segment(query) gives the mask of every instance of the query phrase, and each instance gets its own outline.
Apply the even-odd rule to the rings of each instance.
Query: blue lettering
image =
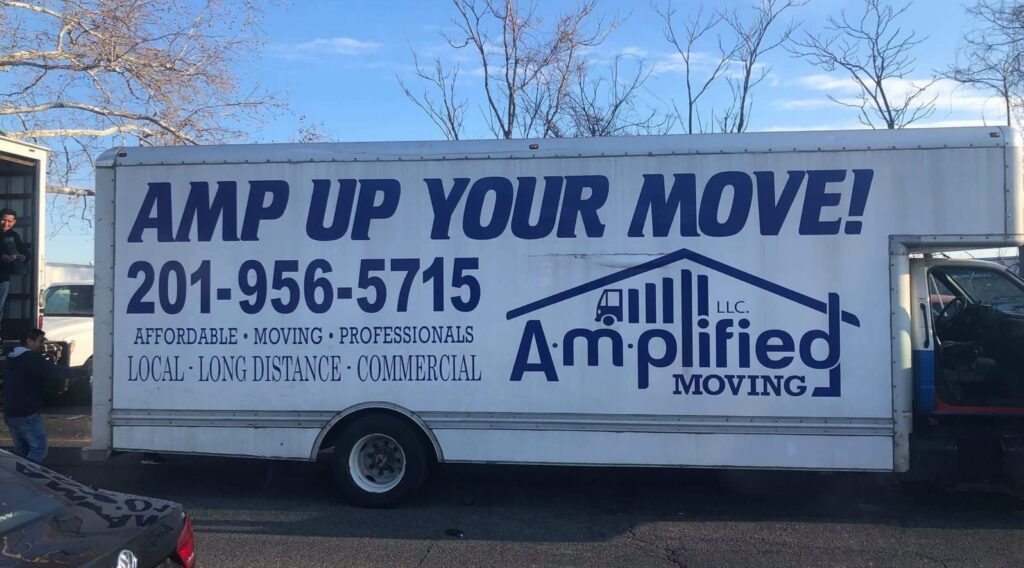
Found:
[[[666,197],[664,176],[657,174],[643,175],[644,181],[628,232],[628,237],[643,237],[647,216],[651,218],[652,237],[666,237],[678,213],[680,217],[680,236],[698,236],[696,213],[696,176],[692,174],[675,174],[671,191]]]
[[[370,223],[375,219],[387,219],[393,216],[397,209],[401,190],[399,182],[393,179],[363,179],[359,181],[360,189],[353,221],[351,239],[356,240],[369,240],[369,231]],[[378,194],[381,198],[380,203],[376,203]]]
[[[713,396],[721,394],[725,388],[725,383],[720,375],[712,374],[705,377],[703,383],[703,388],[706,393]]]
[[[538,219],[534,225],[529,222],[533,207],[536,184],[536,177],[518,177],[519,185],[515,203],[515,208],[512,214],[512,232],[516,237],[529,240],[542,238],[550,235],[555,225],[562,189],[563,178],[559,176],[544,177],[545,183]]]
[[[171,206],[171,183],[162,182],[160,183],[149,183],[148,188],[138,215],[128,237],[128,242],[142,242],[142,232],[147,229],[157,229],[157,242],[172,242],[174,239],[172,231]]]
[[[758,336],[755,343],[755,356],[760,364],[770,369],[781,369],[791,364],[794,358],[791,356],[781,357],[777,359],[772,357],[773,354],[786,354],[793,353],[795,347],[793,337],[784,330],[772,329],[766,331]]]
[[[525,325],[520,345],[517,352],[510,379],[512,381],[521,381],[524,373],[529,372],[542,372],[548,382],[557,382],[558,378],[553,359],[550,353],[541,322],[537,320],[529,320]],[[534,363],[529,362],[529,358],[534,346],[536,346],[540,360]]]
[[[805,377],[801,376],[797,376],[789,376],[785,379],[784,388],[787,394],[791,396],[801,396],[806,393],[807,388],[805,384]]]
[[[191,182],[189,194],[175,240],[179,242],[188,242],[194,219],[197,226],[197,240],[201,242],[210,242],[219,219],[223,218],[222,241],[237,241],[237,184],[233,181],[220,181],[217,185],[217,191],[211,203],[209,193],[209,184],[205,182]]]
[[[734,235],[740,232],[743,228],[749,215],[752,202],[753,190],[750,177],[746,173],[731,171],[715,173],[706,185],[701,200],[699,212],[699,225],[704,234],[715,237],[721,237]],[[728,215],[724,221],[719,221],[718,217],[726,187],[732,187],[732,196]]]
[[[684,374],[673,374],[675,381],[675,388],[672,394],[688,394],[701,395],[701,375],[697,374],[692,374],[688,380]]]
[[[241,237],[241,241],[257,241],[260,222],[278,219],[283,215],[288,201],[289,189],[287,182],[280,180],[255,180],[249,182],[250,189],[243,222]],[[268,195],[270,199],[267,204]]]
[[[817,170],[808,172],[808,180],[801,217],[799,231],[800,235],[835,235],[839,233],[841,218],[829,221],[821,221],[822,210],[827,207],[834,207],[840,204],[842,194],[836,192],[830,193],[826,191],[828,184],[842,182],[845,178],[846,170]]]
[[[457,206],[468,186],[470,178],[454,178],[451,192],[446,195],[442,180],[434,178],[424,179],[427,185],[434,217],[431,232],[431,240],[445,240],[450,238],[449,233],[452,217]]]
[[[562,209],[559,220],[557,234],[558,238],[576,238],[577,217],[582,221],[586,237],[603,237],[605,226],[600,220],[598,211],[607,199],[609,190],[608,178],[602,176],[566,176],[566,186]],[[584,197],[584,188],[590,188],[590,196]]]
[[[310,207],[307,218],[306,232],[309,237],[317,241],[330,241],[339,239],[344,236],[348,229],[354,203],[357,183],[355,179],[339,179],[338,197],[335,201],[333,220],[330,226],[326,226],[329,199],[332,185],[330,179],[314,179]],[[318,211],[320,215],[319,221],[316,219]]]
[[[831,292],[828,296],[828,331],[818,330],[808,331],[802,338],[800,342],[800,356],[803,363],[814,369],[827,369],[833,367],[838,363],[840,352],[840,326],[841,312],[839,306],[839,295]],[[812,351],[813,343],[817,340],[823,340],[827,348],[827,352],[824,358],[819,360],[814,357]]]
[[[466,236],[475,240],[488,240],[493,239],[501,235],[508,223],[513,203],[514,191],[511,181],[502,177],[486,177],[478,180],[474,183],[468,195],[463,219],[463,229]],[[483,223],[483,207],[489,193],[494,194],[494,200],[490,218],[487,224]]]
[[[805,171],[796,170],[787,172],[789,176],[781,194],[776,200],[774,173],[769,171],[754,172],[757,183],[758,205],[761,233],[763,235],[778,235],[793,204],[805,177]]]
[[[669,331],[662,329],[648,329],[641,334],[637,343],[637,363],[638,389],[648,389],[650,367],[663,368],[668,367],[677,357],[677,346],[674,335]],[[664,352],[660,357],[652,355],[651,344],[656,339],[661,340]]]

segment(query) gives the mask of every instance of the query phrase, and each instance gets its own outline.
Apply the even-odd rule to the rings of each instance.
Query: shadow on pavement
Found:
[[[346,505],[333,489],[327,454],[316,463],[169,455],[165,464],[143,465],[138,454],[121,454],[105,462],[81,462],[74,448],[55,448],[45,465],[92,486],[180,501],[192,512],[197,530],[204,533],[239,533],[393,539],[450,539],[452,530],[462,531],[467,539],[544,542],[586,542],[607,540],[648,523],[831,523],[943,529],[972,528],[1020,528],[1024,522],[1024,500],[998,492],[972,491],[906,492],[887,474],[481,465],[440,465],[417,496],[402,508],[387,510],[358,509]]]
[[[902,488],[891,474],[491,465],[440,465],[418,494],[401,509],[371,510],[349,507],[334,490],[328,453],[315,463],[198,456],[168,455],[161,465],[141,465],[139,454],[124,453],[102,462],[82,462],[80,447],[88,443],[88,407],[48,409],[45,418],[54,443],[44,465],[91,486],[179,501],[191,511],[199,533],[287,535],[397,539],[449,539],[460,530],[466,539],[543,542],[588,542],[610,540],[641,525],[667,523],[675,527],[689,523],[820,523],[872,525],[894,528],[965,528],[1020,529],[1024,522],[1024,499],[993,490],[924,491]],[[0,423],[0,445],[11,446],[5,428]]]

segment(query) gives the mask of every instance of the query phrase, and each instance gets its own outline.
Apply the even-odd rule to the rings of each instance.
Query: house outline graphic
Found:
[[[506,314],[506,319],[511,320],[579,296],[634,277],[655,270],[686,260],[766,291],[824,314],[827,314],[827,303],[746,272],[700,254],[688,248],[683,248],[647,262],[615,272],[510,310]],[[860,320],[856,315],[842,310],[841,321],[860,328]]]
[[[781,285],[774,283],[701,254],[687,248],[682,248],[650,261],[612,273],[510,310],[506,314],[506,320],[512,320],[573,298],[599,290],[613,284],[686,260],[826,315],[829,313],[829,303],[833,301],[838,308],[838,294],[829,293],[829,302],[819,300]],[[829,372],[828,386],[820,386],[813,389],[812,397],[838,397],[841,393],[841,366],[838,362]],[[840,310],[840,322],[860,328],[860,319],[850,312]]]

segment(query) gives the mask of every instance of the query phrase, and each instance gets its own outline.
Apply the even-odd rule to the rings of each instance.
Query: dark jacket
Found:
[[[75,374],[71,368],[58,366],[48,360],[41,354],[20,346],[13,349],[7,357],[3,377],[4,416],[8,418],[17,418],[31,415],[39,412],[42,406],[45,381],[50,378],[65,378]]]
[[[17,232],[11,231],[0,232],[0,255],[15,255],[20,254],[27,257],[29,252]],[[0,261],[0,282],[9,281],[12,274],[25,274],[27,271],[27,260],[22,262],[16,261],[6,262]]]

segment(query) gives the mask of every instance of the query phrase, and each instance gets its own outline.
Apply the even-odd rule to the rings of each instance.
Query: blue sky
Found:
[[[439,129],[405,97],[395,77],[407,78],[410,86],[420,85],[413,76],[413,49],[426,63],[436,56],[461,65],[460,89],[470,101],[465,138],[491,138],[481,115],[479,66],[468,50],[452,50],[439,35],[457,13],[446,0],[334,1],[296,1],[266,8],[263,29],[268,45],[239,65],[238,74],[279,95],[291,108],[251,134],[254,142],[294,141],[302,115],[330,139],[340,141],[423,140],[444,138]],[[847,77],[837,73],[829,75],[779,49],[763,58],[770,73],[756,91],[750,131],[860,128],[856,112],[827,100],[827,94],[846,99],[855,94]],[[678,57],[663,35],[664,23],[648,1],[600,0],[598,9],[609,19],[617,16],[623,21],[601,46],[586,54],[594,69],[607,68],[616,54],[642,58],[655,69],[641,98],[649,107],[666,110],[683,95]],[[927,37],[914,53],[918,62],[909,82],[925,82],[954,60],[958,39],[970,24],[960,0],[917,0],[900,20],[902,28]],[[1001,124],[1005,119],[999,100],[942,80],[933,86],[937,111],[919,126]],[[862,0],[813,0],[789,13],[806,30],[820,30],[827,16],[845,9],[852,14],[862,11]],[[77,230],[58,235],[47,243],[49,261],[86,262],[92,260],[92,237]],[[571,0],[538,1],[538,13],[550,21],[577,4]],[[704,1],[705,9],[724,8],[747,14],[752,0]],[[692,13],[698,2],[678,0],[674,3],[680,19]],[[723,84],[708,102],[721,101],[726,92]],[[714,42],[699,47],[712,52]]]
[[[413,48],[425,61],[438,54],[446,61],[461,61],[463,90],[476,96],[479,91],[478,67],[468,50],[451,50],[438,35],[439,28],[449,27],[455,11],[446,0],[417,1],[388,1],[386,11],[376,2],[303,2],[268,10],[266,30],[271,42],[256,75],[267,88],[285,93],[294,110],[323,123],[325,133],[337,140],[399,140],[440,138],[441,133],[401,92],[395,76],[412,77]],[[847,79],[838,73],[830,76],[780,49],[764,58],[771,73],[757,90],[751,130],[858,128],[856,112],[826,100],[826,92],[842,98],[853,94]],[[663,23],[647,1],[602,0],[598,6],[609,18],[616,14],[625,19],[604,44],[588,54],[593,66],[606,66],[615,54],[640,55],[656,68],[644,97],[654,106],[664,105],[680,95],[682,86],[677,57],[662,35]],[[920,0],[912,5],[900,22],[905,29],[928,37],[916,50],[918,72],[909,78],[924,81],[952,61],[961,31],[968,23],[962,2],[955,0]],[[938,125],[1003,121],[998,101],[942,81],[936,87],[937,109],[927,123]],[[814,0],[792,12],[792,17],[802,22],[805,29],[819,29],[827,16],[843,9],[859,14],[861,0]],[[478,102],[471,102],[467,130],[471,137],[489,137]],[[295,127],[293,117],[276,121],[264,134],[273,139],[287,139]],[[550,19],[575,5],[572,1],[540,1],[539,12]],[[751,0],[705,2],[706,8],[721,7],[745,12]],[[689,13],[698,3],[675,1],[680,18]]]

